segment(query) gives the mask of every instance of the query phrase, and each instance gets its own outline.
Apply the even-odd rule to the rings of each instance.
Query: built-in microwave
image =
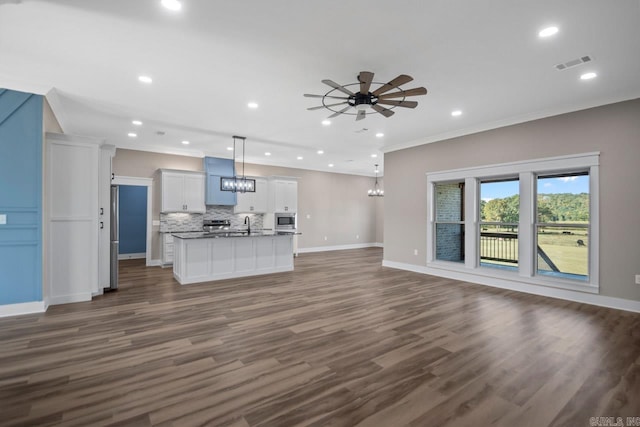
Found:
[[[296,229],[296,215],[293,213],[275,213],[275,229]]]

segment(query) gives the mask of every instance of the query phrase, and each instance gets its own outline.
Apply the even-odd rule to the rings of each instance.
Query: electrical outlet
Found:
[[[5,214],[0,214],[0,225],[5,225],[7,222],[7,215]]]
[[[638,275],[635,275],[635,283],[639,285],[640,285],[640,274],[636,274]]]
[[[306,214],[306,219],[311,219],[311,214]]]
[[[324,240],[327,241],[328,239],[328,237],[326,236],[324,236]]]
[[[359,235],[356,235],[356,239],[359,239]]]
[[[416,249],[414,249],[414,255],[417,256],[418,254],[418,250]]]

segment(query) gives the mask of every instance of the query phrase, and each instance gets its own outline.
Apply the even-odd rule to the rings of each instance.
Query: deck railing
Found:
[[[517,233],[496,232],[480,232],[480,261],[493,261],[497,263],[518,264],[518,237]],[[537,246],[537,254],[549,267],[553,272],[559,272],[558,268],[540,246]]]

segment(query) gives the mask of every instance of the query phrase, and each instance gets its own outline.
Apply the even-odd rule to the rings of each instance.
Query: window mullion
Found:
[[[465,267],[473,269],[478,267],[479,233],[478,234],[479,214],[479,184],[477,179],[473,178],[465,178],[465,185]]]
[[[520,205],[519,228],[518,239],[519,275],[523,277],[533,277],[535,268],[536,240],[534,236],[535,220],[535,200],[536,196],[535,185],[535,175],[531,172],[520,172],[519,177]]]

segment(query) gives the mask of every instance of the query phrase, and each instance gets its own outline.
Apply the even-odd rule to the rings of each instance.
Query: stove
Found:
[[[229,220],[204,220],[203,225],[203,232],[211,232],[229,230],[231,225]]]

